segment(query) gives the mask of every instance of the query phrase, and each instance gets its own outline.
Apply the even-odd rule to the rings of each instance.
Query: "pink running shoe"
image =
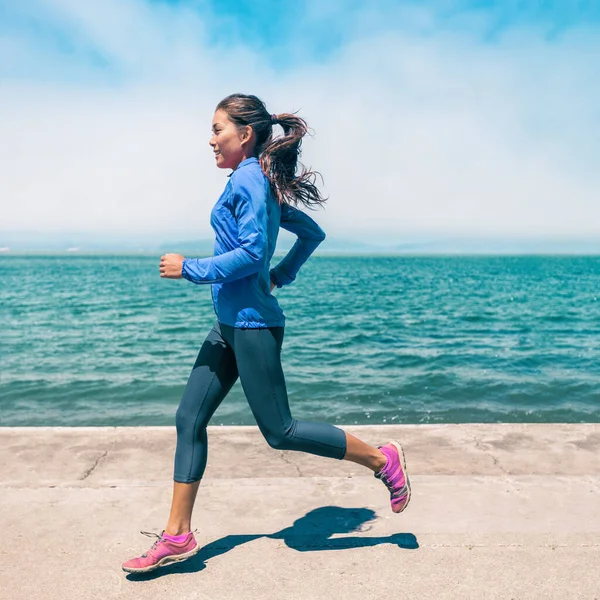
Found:
[[[378,447],[384,454],[387,459],[387,464],[378,472],[373,475],[382,481],[390,491],[390,501],[393,512],[398,513],[402,512],[407,506],[411,497],[411,491],[410,482],[406,470],[406,463],[403,449],[400,443],[393,441]]]
[[[149,550],[140,557],[131,559],[122,564],[122,568],[125,572],[132,573],[144,573],[152,571],[162,566],[185,560],[198,552],[200,548],[195,539],[193,532],[188,533],[184,541],[180,543],[177,543],[163,538],[164,531],[159,534],[141,531],[141,533],[149,537],[156,537],[157,539]]]

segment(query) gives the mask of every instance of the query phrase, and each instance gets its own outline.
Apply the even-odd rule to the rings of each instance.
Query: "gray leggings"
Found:
[[[203,343],[189,378],[176,414],[177,442],[175,457],[174,480],[183,484],[201,480],[207,463],[207,435],[206,428],[210,419],[239,376],[243,390],[261,432],[270,446],[275,449],[296,450],[330,458],[343,459],[346,451],[346,440],[344,431],[330,424],[295,420],[290,413],[284,376],[280,356],[284,333],[284,327],[256,329],[241,329],[221,324],[217,322]]]

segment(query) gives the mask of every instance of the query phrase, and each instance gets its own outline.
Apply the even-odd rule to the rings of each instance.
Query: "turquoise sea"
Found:
[[[313,256],[303,268],[294,284],[275,292],[288,319],[282,355],[294,417],[346,424],[483,422],[600,422],[600,257],[501,257]],[[183,280],[162,280],[158,272],[159,256],[87,256],[71,254],[49,256],[0,256],[0,425],[170,425],[195,357],[215,319],[208,286],[198,286]],[[212,424],[254,424],[238,382],[213,417]]]

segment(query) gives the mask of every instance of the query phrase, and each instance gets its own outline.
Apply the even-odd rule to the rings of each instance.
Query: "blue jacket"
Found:
[[[265,328],[285,325],[285,317],[276,299],[270,292],[270,279],[280,288],[294,281],[300,268],[325,237],[325,233],[308,215],[287,204],[279,205],[271,190],[268,179],[263,173],[257,158],[253,157],[243,161],[231,175],[223,193],[212,210],[210,221],[216,235],[213,257],[199,259],[184,258],[182,274],[185,279],[198,284],[212,284],[212,297],[214,309],[220,323],[240,328]],[[270,271],[270,262],[275,249],[280,226],[298,236],[292,250]]]

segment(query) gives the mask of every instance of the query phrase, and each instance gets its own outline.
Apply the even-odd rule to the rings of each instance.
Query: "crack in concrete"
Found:
[[[499,470],[505,475],[510,475],[509,471],[507,471],[496,456],[488,449],[486,449],[480,439],[474,434],[472,434],[472,438],[475,443],[475,447],[480,451],[487,455],[492,459],[494,466],[498,467]]]
[[[285,452],[281,451],[280,454],[281,457],[284,462],[289,465],[295,467],[299,477],[304,477],[298,465],[290,461],[284,453]]]
[[[508,485],[512,490],[515,494],[521,494],[521,491],[518,487],[513,479],[513,475],[504,467],[496,456],[488,449],[484,447],[483,442],[479,439],[475,433],[471,433],[471,437],[474,442],[476,449],[480,451],[489,456],[492,460],[495,467],[497,467],[506,478],[505,480]]]
[[[108,454],[108,450],[105,450],[94,462],[90,468],[84,472],[82,476],[78,479],[81,481],[86,480],[92,473],[96,468],[102,459],[104,459]]]

